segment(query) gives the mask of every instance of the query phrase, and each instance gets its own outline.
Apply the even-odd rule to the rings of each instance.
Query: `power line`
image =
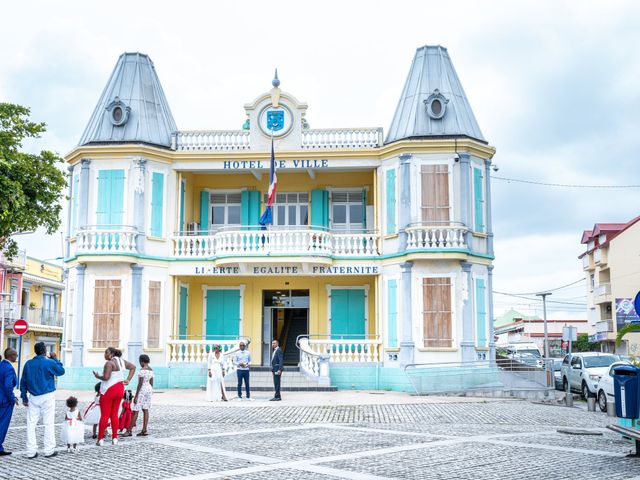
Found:
[[[546,182],[535,181],[520,179],[516,179],[498,176],[491,175],[491,178],[508,182],[508,183],[512,182],[536,185],[542,186],[559,187],[570,188],[607,189],[619,189],[636,188],[640,188],[640,184],[618,185],[595,185],[573,184],[548,183]]]
[[[495,291],[494,289],[493,293],[496,294],[527,300],[534,302],[541,300],[528,297],[522,295],[510,294],[510,293]],[[569,302],[553,300],[547,300],[547,303],[551,303],[569,305],[575,305],[587,307],[586,303]]]
[[[505,295],[535,295],[539,293],[543,293],[557,291],[571,286],[586,280],[585,279],[584,277],[581,278],[568,284],[553,288],[534,292],[517,293],[513,293],[509,294],[505,293]],[[493,292],[496,293],[500,293],[498,292]]]

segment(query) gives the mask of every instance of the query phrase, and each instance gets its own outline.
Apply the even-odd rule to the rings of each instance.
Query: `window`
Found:
[[[474,209],[474,230],[478,232],[484,232],[485,228],[484,213],[485,209],[484,188],[484,177],[482,169],[478,168],[473,168]]]
[[[308,193],[277,193],[273,209],[273,224],[281,226],[299,226],[308,224],[308,219],[309,197]],[[265,194],[265,204],[267,198]]]
[[[120,342],[119,334],[120,330],[121,286],[121,280],[96,280],[94,293],[93,334],[93,348],[105,348],[111,346],[118,346]]]
[[[161,297],[161,282],[157,281],[149,281],[148,321],[147,330],[147,346],[150,348],[159,348],[160,332],[160,319]]]
[[[451,279],[447,277],[443,278],[423,278],[423,309],[424,347],[431,348],[448,348],[453,346],[452,331],[451,288]]]
[[[7,348],[10,348],[17,351],[19,350],[19,345],[18,347],[19,339],[16,337],[7,337]]]
[[[360,190],[358,191],[333,191],[331,195],[332,221],[332,228],[336,230],[356,231],[364,229],[365,221],[365,198],[364,191]]]
[[[423,165],[421,169],[421,215],[423,223],[447,224],[450,220],[449,187],[449,180],[448,165],[441,164],[439,165]]]
[[[386,234],[392,234],[396,233],[396,169],[389,169],[386,173]]]
[[[150,234],[154,237],[162,237],[163,233],[163,218],[164,210],[163,206],[164,194],[164,174],[157,172],[153,172],[151,180],[152,193],[151,204],[151,217]]]
[[[124,213],[124,196],[125,174],[125,170],[98,170],[98,185],[96,219],[97,224],[101,226],[118,226],[122,224]]]
[[[42,323],[46,325],[50,325],[56,320],[57,306],[57,295],[50,293],[42,293]]]
[[[18,290],[18,280],[14,278],[13,277],[10,281],[10,302],[16,304],[18,303],[18,297],[19,299]]]
[[[213,230],[218,229],[224,226],[239,226],[241,223],[241,192],[235,192],[233,193],[212,193],[210,197],[211,201],[211,224]]]

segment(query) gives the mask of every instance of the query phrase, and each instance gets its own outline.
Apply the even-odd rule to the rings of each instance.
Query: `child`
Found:
[[[62,442],[67,444],[67,452],[77,452],[77,443],[84,443],[84,424],[81,413],[77,408],[78,402],[77,398],[73,397],[69,397],[66,402],[68,409],[65,416],[65,420],[62,426],[61,435]]]
[[[136,436],[147,436],[148,432],[149,410],[151,405],[151,401],[153,390],[153,381],[154,373],[150,366],[150,359],[148,355],[142,354],[139,358],[141,369],[139,373],[137,388],[132,407],[133,413],[129,427],[127,431],[124,435],[128,437],[132,436],[132,430],[134,427],[140,410],[143,410],[143,428]]]
[[[100,381],[95,386],[96,395],[93,402],[86,408],[83,414],[85,424],[89,425],[93,425],[93,429],[92,438],[95,439],[97,438],[97,428],[101,414],[100,407]]]
[[[126,431],[131,423],[132,413],[131,404],[133,397],[132,390],[125,390],[123,398],[122,409],[119,419],[118,432]]]

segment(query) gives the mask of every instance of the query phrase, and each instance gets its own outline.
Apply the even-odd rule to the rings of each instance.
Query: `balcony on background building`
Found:
[[[611,301],[611,283],[601,283],[596,285],[593,293],[594,303],[605,303]]]
[[[595,329],[596,333],[601,333],[612,332],[614,331],[613,326],[613,321],[610,319],[606,320],[604,320],[600,321],[595,324]]]
[[[440,225],[431,223],[423,223],[419,224],[413,224],[406,228],[407,236],[407,250],[438,249],[464,249],[468,248],[466,243],[465,234],[469,229],[462,224],[458,223],[449,223]]]
[[[587,253],[582,257],[583,265],[583,269],[586,270],[592,270],[595,268],[593,258],[593,254],[589,253]]]
[[[107,253],[112,254],[137,253],[137,240],[138,232],[136,228],[132,226],[121,225],[103,226],[92,225],[79,228],[75,237],[75,254],[102,254]]]
[[[0,251],[0,268],[5,269],[11,269],[24,270],[26,267],[26,252],[23,250],[19,250],[15,256],[10,260]]]
[[[605,246],[600,248],[596,249],[593,254],[594,258],[594,262],[596,265],[600,265],[601,269],[604,265],[606,265],[608,261],[607,258],[608,258],[607,251],[608,250]]]
[[[231,229],[222,229],[216,232],[192,232],[188,235],[181,234],[174,237],[174,256],[178,258],[205,258],[217,256],[263,256],[271,254],[313,256],[346,256],[353,257],[378,255],[378,234],[373,232],[355,233],[334,231],[316,230],[304,226],[290,228],[270,227],[266,231],[257,226],[244,226]]]
[[[22,306],[22,314],[21,318],[25,319],[31,325],[35,325],[57,327],[63,327],[63,313],[58,311],[48,310],[40,308],[29,308],[26,306]]]
[[[0,318],[4,317],[5,323],[5,328],[12,328],[13,324],[17,319],[21,318],[22,308],[20,304],[0,300]]]

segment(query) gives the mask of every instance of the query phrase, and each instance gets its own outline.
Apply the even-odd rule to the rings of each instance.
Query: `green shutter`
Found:
[[[329,222],[329,192],[325,190],[317,189],[311,191],[311,225],[316,228],[328,230]]]
[[[111,170],[111,194],[110,217],[110,225],[122,225],[124,212],[124,186],[125,174],[124,170]]]
[[[226,290],[212,289],[207,291],[206,300],[207,304],[206,311],[206,338],[212,340],[221,340],[237,338],[239,334],[240,310],[240,290]]]
[[[185,211],[185,182],[181,180],[180,185],[180,201],[179,220],[179,224],[178,229],[180,233],[185,231],[184,219]]]
[[[187,315],[188,293],[188,289],[184,286],[180,286],[179,311],[179,318],[178,333],[180,339],[187,339]]]
[[[249,226],[258,226],[260,215],[260,191],[250,191],[246,190],[241,192],[241,224]]]
[[[386,234],[392,234],[396,233],[396,172],[394,168],[386,171]]]
[[[477,342],[477,347],[486,347],[487,345],[486,299],[485,284],[484,279],[476,279],[476,287],[475,298],[476,302]]]
[[[200,232],[207,232],[210,226],[209,223],[209,200],[210,196],[208,191],[201,191],[200,196]]]
[[[98,199],[96,213],[96,223],[100,226],[114,226],[121,225],[124,212],[124,181],[125,177],[124,170],[100,170],[98,173]]]
[[[392,348],[397,347],[398,338],[397,337],[397,282],[394,278],[388,281],[387,287],[387,313],[388,327],[387,329],[388,347]]]
[[[109,224],[110,198],[111,170],[99,170],[98,175],[98,194],[96,214],[96,224],[99,226],[105,226]]]
[[[482,170],[478,168],[474,168],[474,213],[475,217],[474,226],[474,230],[480,232],[484,232],[484,209],[483,186],[483,174]]]
[[[363,188],[362,197],[362,207],[363,211],[362,216],[362,227],[363,231],[366,231],[367,227],[366,206],[367,208],[367,190]]]
[[[164,174],[156,172],[153,172],[152,177],[152,190],[151,213],[151,235],[155,237],[162,237],[163,229],[163,208],[164,186]]]
[[[365,328],[365,293],[364,289],[331,289],[331,336],[335,339],[353,339],[364,338]]]

